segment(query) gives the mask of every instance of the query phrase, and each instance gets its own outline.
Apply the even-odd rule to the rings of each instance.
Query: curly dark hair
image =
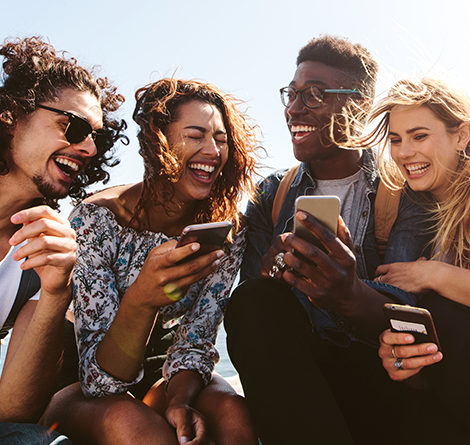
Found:
[[[238,206],[245,192],[251,196],[254,188],[253,175],[256,168],[256,152],[259,146],[254,126],[249,125],[247,116],[237,109],[236,104],[242,103],[230,95],[224,94],[214,85],[191,80],[179,80],[171,78],[165,78],[139,89],[136,93],[137,102],[133,116],[140,129],[138,136],[140,147],[139,153],[143,157],[145,170],[142,195],[136,208],[136,215],[144,209],[149,200],[154,205],[162,205],[166,210],[174,194],[173,184],[179,180],[183,172],[182,160],[168,143],[165,133],[170,123],[178,120],[180,106],[191,101],[199,101],[215,106],[221,113],[226,131],[229,150],[229,156],[220,176],[216,180],[208,197],[200,202],[196,211],[195,222],[210,222],[226,220],[234,222],[235,228],[239,227]]]
[[[322,35],[309,41],[299,52],[297,59],[297,66],[304,61],[309,61],[320,62],[330,66],[344,70],[345,75],[350,79],[366,98],[373,99],[375,95],[375,88],[378,72],[378,65],[366,48],[359,44],[352,44],[348,39],[330,35]]]
[[[116,92],[117,88],[110,83],[107,78],[96,78],[93,73],[78,65],[77,60],[65,52],[57,53],[54,47],[38,36],[10,41],[6,40],[0,48],[0,54],[3,58],[2,84],[0,88],[0,175],[9,174],[9,168],[5,155],[10,146],[12,137],[11,132],[17,121],[27,114],[35,111],[37,105],[45,101],[57,98],[62,87],[90,93],[100,101],[103,114],[103,130],[109,142],[92,158],[90,163],[72,183],[69,192],[70,197],[81,199],[85,197],[85,187],[102,180],[105,184],[109,179],[109,174],[104,168],[116,166],[120,162],[113,158],[113,146],[119,139],[126,145],[129,141],[123,132],[126,128],[125,121],[117,119],[112,115],[124,101],[124,97]],[[49,204],[55,204],[53,199]]]

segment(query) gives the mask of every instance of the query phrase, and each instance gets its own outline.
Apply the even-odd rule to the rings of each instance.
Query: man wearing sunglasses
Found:
[[[63,348],[65,314],[71,300],[71,278],[76,252],[75,235],[67,220],[50,207],[57,207],[57,200],[66,196],[83,197],[87,186],[108,177],[105,167],[113,163],[108,151],[119,138],[125,125],[111,116],[123,100],[105,80],[96,78],[71,58],[57,53],[51,45],[35,37],[6,41],[0,48],[0,54],[3,58],[3,83],[0,87],[0,205],[3,210],[0,220],[0,280],[3,286],[0,301],[0,317],[1,339],[13,328],[0,383],[0,444],[71,443],[67,438],[36,424],[41,416],[56,386]]]
[[[385,421],[395,414],[395,405],[406,403],[408,393],[403,395],[402,387],[384,376],[377,354],[378,335],[387,325],[381,308],[390,298],[374,283],[361,280],[371,280],[380,261],[374,235],[373,209],[377,187],[376,171],[371,152],[345,149],[340,144],[345,141],[343,109],[348,106],[353,117],[358,120],[357,110],[367,110],[374,95],[378,66],[366,49],[338,37],[322,36],[311,41],[299,52],[294,78],[280,92],[295,157],[302,163],[288,184],[279,210],[273,211],[281,180],[287,170],[276,172],[260,184],[260,193],[247,207],[248,244],[241,272],[241,281],[246,280],[234,291],[225,316],[228,351],[241,379],[248,404],[264,445],[295,443],[343,444],[356,443],[388,443]],[[389,237],[386,262],[412,261],[420,257],[430,235],[422,231],[424,216],[418,205],[402,198],[396,222]],[[325,251],[293,235],[294,205],[296,198],[302,195],[336,195],[341,198],[341,220],[336,237],[310,215],[304,215],[303,225],[321,240]],[[394,299],[412,305],[416,298],[397,289]],[[293,248],[310,261],[305,261],[294,255]]]

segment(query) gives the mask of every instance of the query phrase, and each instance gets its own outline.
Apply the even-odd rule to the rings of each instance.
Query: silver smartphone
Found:
[[[295,206],[295,215],[299,210],[309,214],[317,219],[322,224],[336,235],[340,206],[340,200],[338,196],[324,195],[326,196],[316,195],[312,196],[300,196],[296,199]],[[300,221],[295,217],[294,220],[294,234],[303,239],[320,248],[321,250],[326,251],[325,247],[323,245],[314,234],[304,227]],[[303,257],[299,253],[294,251],[294,254]]]
[[[200,256],[222,248],[227,236],[233,225],[229,222],[216,222],[214,223],[208,223],[191,225],[184,228],[176,247],[180,247],[191,243],[196,242],[200,244],[200,249],[196,252],[183,259],[178,263],[182,263],[190,261]]]

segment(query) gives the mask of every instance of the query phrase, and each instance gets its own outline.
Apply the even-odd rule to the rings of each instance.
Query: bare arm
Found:
[[[21,267],[25,269],[34,268],[41,278],[41,292],[39,301],[31,301],[25,304],[15,323],[0,383],[0,421],[36,422],[39,418],[50,399],[56,384],[56,380],[60,367],[63,344],[63,334],[65,314],[71,298],[70,280],[75,258],[75,234],[67,221],[49,207],[42,206],[20,212],[12,217],[13,222],[23,224],[23,228],[16,232],[10,240],[10,244],[17,245],[27,239],[28,243],[16,252],[13,258],[19,260],[28,257]]]
[[[462,268],[438,261],[427,261],[422,259],[417,261],[409,263],[395,263],[386,265],[382,265],[377,268],[376,275],[381,276],[380,281],[391,284],[409,292],[418,294],[426,291],[433,290],[444,297],[465,305],[470,306],[470,270]],[[374,281],[378,281],[377,277]]]

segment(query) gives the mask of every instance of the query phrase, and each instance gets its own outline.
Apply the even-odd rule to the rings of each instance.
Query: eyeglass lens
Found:
[[[320,91],[315,87],[309,87],[305,89],[300,91],[296,91],[289,87],[287,87],[282,90],[281,97],[283,103],[286,107],[290,107],[295,100],[299,93],[303,102],[307,107],[316,108],[321,104],[322,100],[322,96]]]

